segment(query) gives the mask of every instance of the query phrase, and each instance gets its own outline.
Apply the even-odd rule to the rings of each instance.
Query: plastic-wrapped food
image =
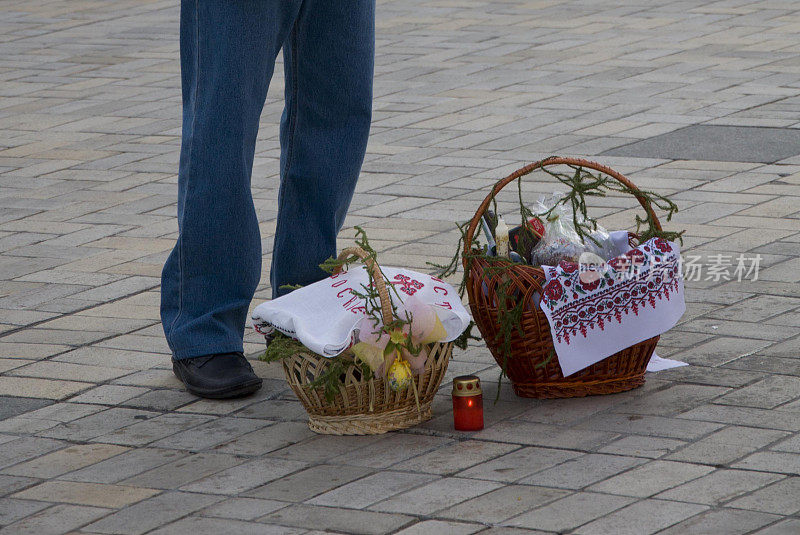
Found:
[[[609,232],[598,224],[596,229],[587,235],[583,241],[587,251],[593,253],[606,260],[613,258],[621,253],[617,251],[617,248],[610,236]]]
[[[532,264],[556,266],[560,261],[578,262],[581,254],[587,250],[576,230],[574,224],[572,211],[566,206],[559,202],[564,195],[560,193],[555,193],[551,196],[546,198],[540,198],[536,212],[544,223],[544,236],[534,248],[532,252]]]

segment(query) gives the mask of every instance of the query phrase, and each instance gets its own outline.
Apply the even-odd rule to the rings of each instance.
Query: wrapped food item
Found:
[[[573,241],[565,237],[555,237],[545,242],[541,242],[533,252],[533,265],[546,265],[553,266],[557,265],[561,262],[570,262],[577,263],[581,254],[586,250],[582,243]]]
[[[609,233],[604,227],[597,225],[596,229],[585,237],[584,242],[587,251],[593,253],[606,261],[622,253],[617,251],[617,248]]]
[[[563,194],[554,193],[551,197],[539,199],[537,213],[544,222],[544,237],[537,243],[532,252],[532,264],[554,266],[563,261],[577,263],[581,254],[587,250],[575,228],[572,211],[566,206],[560,203]]]
[[[533,250],[545,232],[543,224],[539,218],[534,217],[529,219],[527,225],[520,225],[516,227],[509,232],[509,236],[511,247],[526,263],[531,264]]]

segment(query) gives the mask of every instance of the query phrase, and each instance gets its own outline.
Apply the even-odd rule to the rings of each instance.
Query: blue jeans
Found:
[[[280,126],[280,183],[277,224],[270,277],[274,297],[282,294],[281,285],[312,283],[326,276],[318,265],[336,253],[336,235],[343,225],[364,157],[371,118],[375,0],[182,0],[180,30],[183,124],[178,183],[178,241],[163,267],[161,313],[165,335],[176,360],[210,354],[243,351],[242,341],[248,308],[260,279],[262,253],[259,229],[250,186],[258,124],[277,55],[283,47],[285,70],[285,106]]]

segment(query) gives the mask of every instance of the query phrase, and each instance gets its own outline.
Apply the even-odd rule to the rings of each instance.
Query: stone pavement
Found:
[[[763,147],[751,162],[711,135],[694,135],[695,160],[617,148],[695,125],[794,129],[800,126],[800,7],[791,0],[634,0],[380,1],[378,8],[378,46],[373,136],[342,244],[352,237],[352,225],[364,225],[386,264],[425,268],[426,260],[443,260],[456,246],[455,222],[468,219],[492,182],[527,162],[552,154],[595,157],[646,187],[671,194],[683,209],[671,226],[687,229],[686,254],[702,256],[702,279],[687,283],[688,312],[680,325],[662,338],[659,354],[689,361],[692,366],[651,375],[641,390],[598,398],[546,401],[516,399],[506,385],[495,405],[497,367],[482,346],[455,355],[448,376],[475,371],[485,379],[487,428],[471,435],[452,431],[447,384],[435,404],[436,418],[419,428],[380,437],[315,437],[276,367],[253,362],[266,385],[256,397],[220,403],[194,399],[173,378],[158,315],[159,270],[175,238],[176,169],[179,134],[178,2],[161,0],[5,0],[0,2],[0,453],[0,534],[190,534],[366,533],[515,535],[525,533],[630,534],[800,534],[800,152],[778,155]],[[265,251],[270,251],[275,216],[282,82],[279,68],[263,116],[253,180]],[[595,204],[607,227],[624,227],[632,221],[634,201],[613,196]],[[730,281],[740,255],[762,255],[758,280]],[[536,178],[523,187],[531,199],[554,186]],[[246,350],[255,356],[264,343],[248,333]],[[265,274],[255,305],[270,294]]]

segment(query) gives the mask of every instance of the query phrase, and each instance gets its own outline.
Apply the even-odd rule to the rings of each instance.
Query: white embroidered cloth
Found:
[[[569,376],[625,348],[665,332],[676,324],[685,311],[684,288],[680,270],[680,252],[677,244],[658,238],[654,238],[632,249],[628,246],[625,253],[612,259],[590,274],[576,263],[566,262],[544,268],[546,280],[540,305],[550,324],[555,350],[564,376]],[[621,243],[620,234],[612,233],[616,243]]]
[[[281,297],[258,305],[252,313],[253,326],[258,333],[267,334],[276,329],[287,335],[295,338],[312,351],[323,356],[332,357],[349,348],[354,342],[356,325],[366,316],[365,301],[353,294],[353,290],[363,294],[369,281],[365,267],[361,265],[302,288],[293,291]],[[464,331],[470,322],[470,317],[455,289],[447,283],[435,277],[405,269],[382,267],[383,273],[394,288],[390,293],[395,305],[400,307],[406,297],[413,295],[421,301],[432,306],[447,332],[447,336],[443,341],[452,341]],[[401,303],[396,301],[399,295]]]

